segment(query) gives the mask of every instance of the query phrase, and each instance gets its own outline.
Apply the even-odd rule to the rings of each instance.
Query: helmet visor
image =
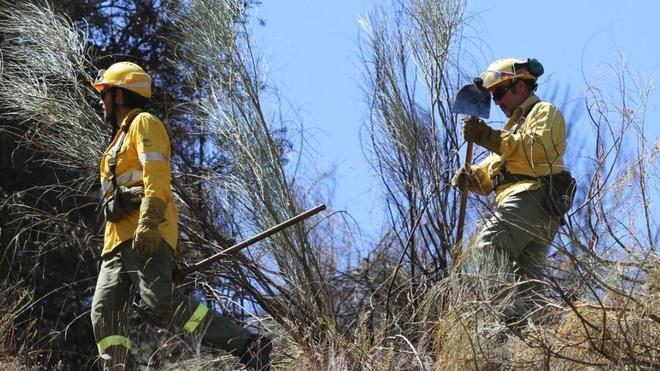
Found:
[[[514,73],[502,71],[487,71],[480,74],[480,78],[484,81],[484,87],[489,89],[502,81],[509,80],[515,77]]]

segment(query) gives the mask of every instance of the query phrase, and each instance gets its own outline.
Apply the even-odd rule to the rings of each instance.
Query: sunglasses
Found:
[[[492,97],[494,101],[498,100],[504,97],[505,94],[514,86],[515,86],[515,82],[512,82],[512,83],[506,86],[499,87],[492,91]]]

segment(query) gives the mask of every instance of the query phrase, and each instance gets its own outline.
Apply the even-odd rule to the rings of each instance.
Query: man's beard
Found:
[[[107,115],[107,111],[104,111],[104,122],[112,128],[113,136],[117,131],[118,129],[116,121],[116,116],[113,108],[112,113],[108,114]]]

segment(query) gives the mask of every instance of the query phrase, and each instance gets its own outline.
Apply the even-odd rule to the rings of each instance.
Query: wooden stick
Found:
[[[454,263],[458,260],[461,254],[461,248],[463,235],[467,198],[468,194],[467,183],[461,188],[461,195],[459,209],[457,232],[456,241],[456,251],[454,259]],[[473,152],[473,143],[468,141],[467,144],[465,163],[466,172],[471,173],[471,168]]]
[[[278,232],[302,221],[326,209],[326,204],[320,204],[315,207],[297,215],[277,225],[241,242],[185,268],[179,271],[175,272],[175,276],[179,279],[193,272],[198,271],[208,266],[212,263],[226,256],[237,252]]]

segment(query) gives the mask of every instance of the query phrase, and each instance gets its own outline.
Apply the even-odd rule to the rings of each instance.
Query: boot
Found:
[[[249,369],[259,371],[266,371],[270,370],[270,354],[272,350],[272,342],[268,337],[256,334],[252,334],[240,356],[239,362],[244,365]]]

